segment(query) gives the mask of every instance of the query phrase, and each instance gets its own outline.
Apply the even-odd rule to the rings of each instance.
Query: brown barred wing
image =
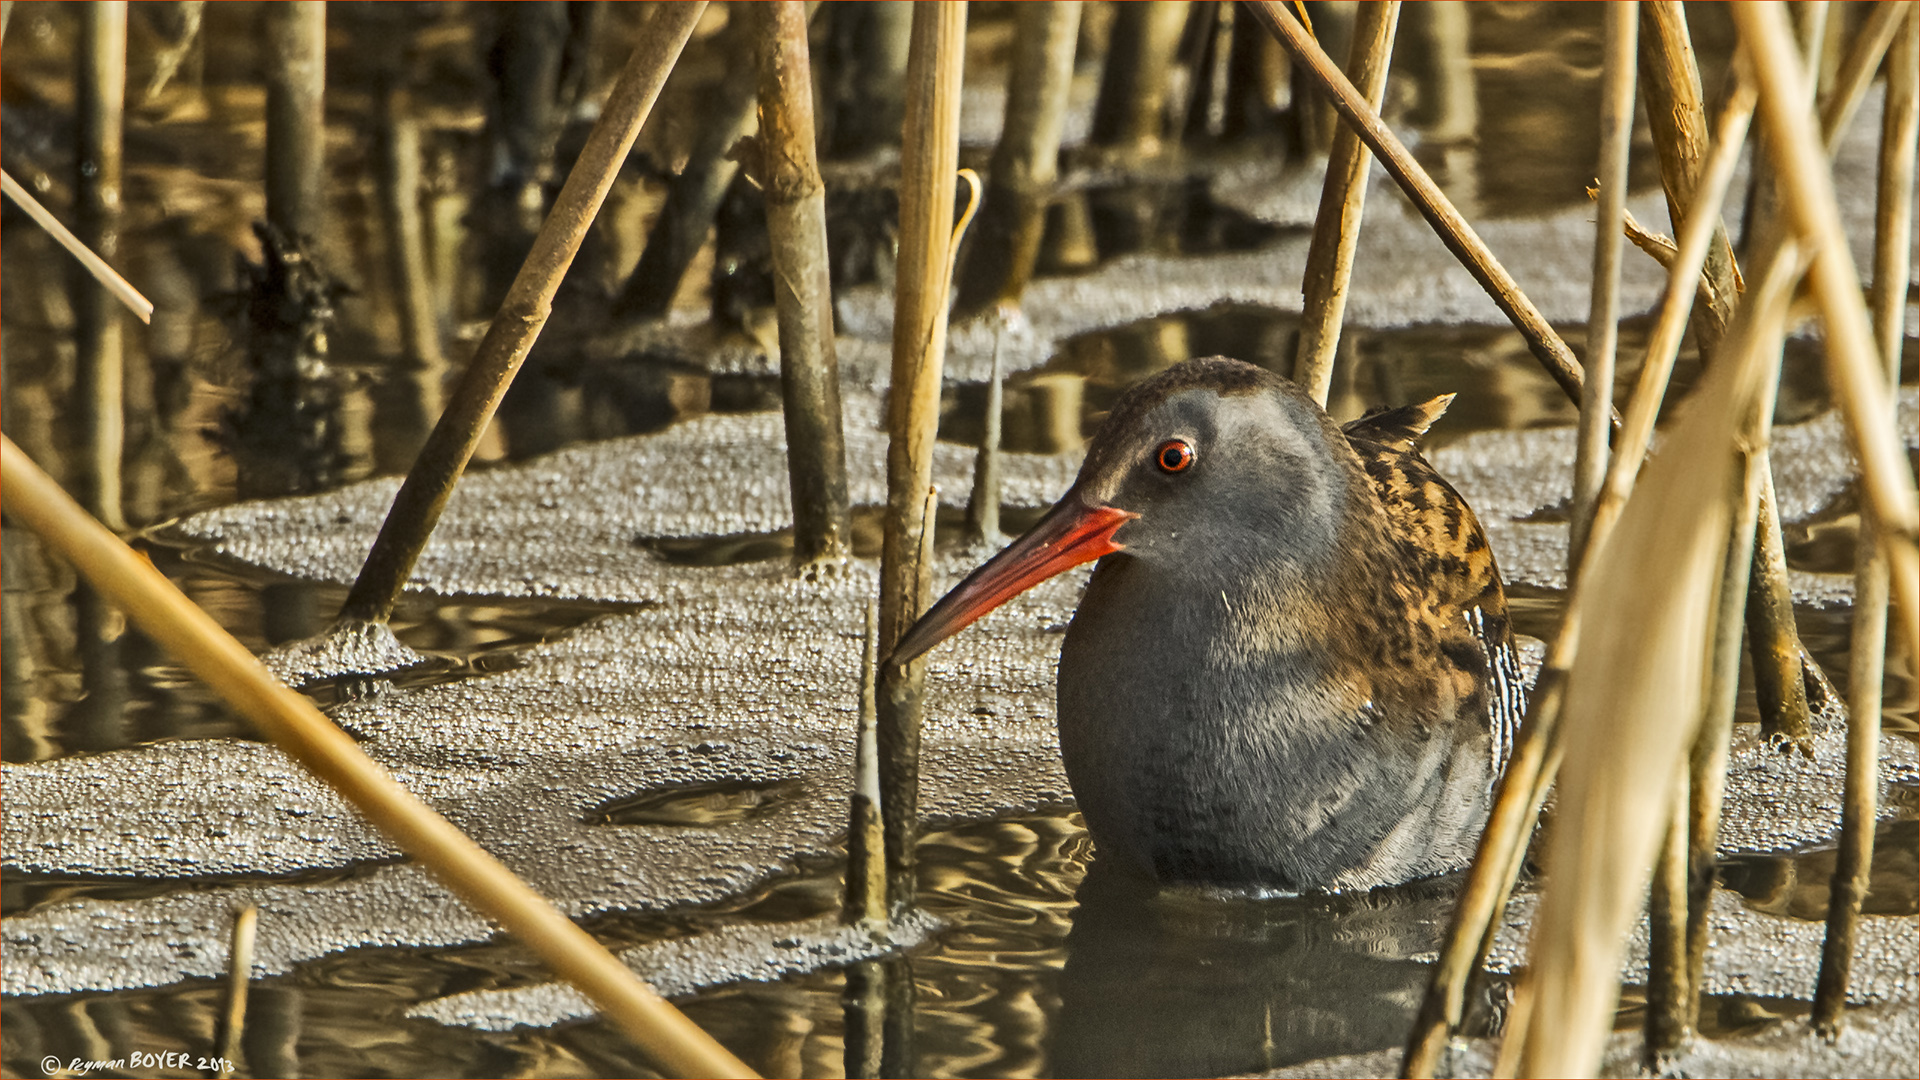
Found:
[[[1525,689],[1498,566],[1483,530],[1468,504],[1418,453],[1417,441],[1450,401],[1451,395],[1422,404],[1368,415],[1343,427],[1376,491],[1404,560],[1422,593],[1420,606],[1442,653],[1454,671],[1471,715],[1484,715],[1488,727],[1495,776],[1504,768],[1525,703]]]

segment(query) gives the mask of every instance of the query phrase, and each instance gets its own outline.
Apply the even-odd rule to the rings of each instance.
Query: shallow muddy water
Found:
[[[794,964],[770,978],[659,972],[689,1016],[766,1075],[840,1075],[855,1052],[870,1049],[895,1075],[1212,1075],[1263,1070],[1400,1044],[1451,907],[1451,878],[1353,897],[1139,897],[1088,874],[1093,851],[1071,805],[1043,800],[990,816],[954,814],[929,823],[920,847],[922,908],[938,922],[914,946],[850,964]],[[404,360],[370,151],[378,61],[350,48],[392,15],[340,3],[330,61],[328,201],[341,224],[328,249],[346,283],[334,345],[336,455],[297,490],[262,490],[287,474],[288,445],[246,434],[249,383],[238,259],[261,257],[247,224],[261,213],[262,100],[249,5],[210,5],[192,77],[130,112],[124,265],[160,305],[152,330],[130,332],[122,517],[156,565],[257,652],[325,630],[345,588],[241,563],[165,527],[177,517],[250,497],[310,494],[405,470],[485,316],[476,203],[484,156],[485,20],[414,4],[412,80],[430,136],[425,211],[445,228],[438,288],[451,364],[425,369]],[[612,1026],[588,1016],[492,1025],[473,1019],[547,983],[545,971],[513,943],[456,933],[431,946],[369,940],[287,962],[252,988],[242,1075],[640,1076],[646,1059]],[[277,885],[322,896],[382,881],[404,861],[374,854],[288,873],[119,874],[51,868],[0,851],[10,991],[0,1003],[0,1070],[41,1076],[41,1058],[112,1060],[132,1052],[207,1055],[215,1044],[224,980],[189,973],[227,948],[199,928],[168,943],[180,960],[174,976],[82,989],[36,975],[46,924],[78,936],[171,899]],[[16,777],[92,756],[139,755],[255,736],[155,644],[83,594],[67,568],[10,521],[5,528],[1,756]],[[620,328],[556,319],[486,439],[475,468],[511,469],[578,442],[678,431],[704,417],[778,412],[778,378],[761,345],[769,313],[748,303],[704,324],[708,287],[687,287],[658,348],[627,348]],[[1517,224],[1583,213],[1600,39],[1595,17],[1546,4],[1475,7],[1470,37],[1478,142],[1445,137],[1460,118],[1419,116],[1417,73],[1394,85],[1420,153],[1471,217]],[[1292,258],[1304,230],[1266,211],[1299,186],[1297,167],[1239,191],[1248,147],[1200,147],[1129,174],[1086,162],[1070,174],[1042,265],[1056,282],[1238,273],[1235,257]],[[1160,310],[1147,289],[1115,297],[1109,318],[1032,319],[1059,340],[1009,375],[1003,417],[1009,452],[1071,456],[1124,387],[1180,359],[1223,352],[1284,371],[1299,321],[1296,306],[1224,300]],[[1508,327],[1418,308],[1350,330],[1330,409],[1338,417],[1458,391],[1430,443],[1437,449],[1482,432],[1567,426],[1574,410]],[[475,595],[410,594],[392,628],[430,662],[393,677],[325,680],[307,690],[325,710],[350,713],[382,695],[483,682],[604,619],[672,609],[672,603]],[[8,203],[0,255],[5,432],[63,481],[82,473],[66,257]],[[583,919],[608,947],[626,951],[771,926],[801,925],[838,911],[844,857],[830,842],[717,901],[663,907],[644,895],[595,907]],[[5,36],[6,165],[63,213],[71,201],[71,6],[19,4]],[[576,819],[586,830],[725,831],[845,798],[798,779],[659,787],[588,802]],[[653,164],[628,170],[577,273],[580,296],[620,278],[663,194],[663,163],[684,158],[687,124],[659,123],[642,140]],[[1806,929],[1823,916],[1830,844],[1735,856],[1723,893],[1753,915]],[[630,535],[633,551],[687,576],[788,557],[790,533]],[[1913,787],[1896,787],[1868,910],[1901,928],[1915,921]],[[1849,569],[1858,519],[1849,495],[1787,531],[1794,568],[1828,575]],[[1712,994],[1702,1030],[1717,1036],[1804,1014],[1804,995],[1774,990]],[[1777,421],[1799,424],[1828,406],[1816,339],[1791,342]],[[1810,605],[1800,611],[1806,644],[1844,692],[1850,609]],[[724,70],[713,26],[703,27],[661,111],[692,109]],[[856,293],[843,315],[848,386],[883,390],[875,341]],[[978,440],[986,387],[955,379],[944,394],[940,437],[955,446]],[[1010,24],[1005,11],[977,4],[972,49],[986,80],[998,80]],[[1518,583],[1510,590],[1520,632],[1549,636],[1564,599],[1556,590]],[[1896,664],[1887,677],[1888,730],[1915,738],[1914,671]],[[1728,43],[1724,19],[1707,9],[1695,29],[1713,86]],[[1497,1026],[1507,998],[1503,973],[1476,1002],[1476,1031]],[[1630,388],[1648,320],[1625,326],[1620,389]],[[877,552],[878,511],[856,510],[855,555]],[[957,508],[941,511],[941,551],[965,551]],[[622,53],[632,17],[611,10],[603,52]],[[1637,155],[1634,196],[1653,196],[1651,154]],[[1285,135],[1250,151],[1299,164]],[[1039,508],[1009,504],[1002,527],[1018,532]],[[1618,1023],[1639,1023],[1639,996],[1629,985]],[[99,806],[84,826],[113,828],[117,807]],[[1915,380],[1915,339],[1907,337],[1902,381]],[[1393,199],[1376,194],[1368,213],[1393,214]],[[487,748],[444,746],[449,762]],[[586,77],[603,85],[617,56]],[[400,926],[394,941],[433,940]],[[1688,354],[1675,383],[1698,376]]]

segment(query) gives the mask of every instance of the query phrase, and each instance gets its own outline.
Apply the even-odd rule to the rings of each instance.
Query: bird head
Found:
[[[1094,438],[1075,483],[1035,526],[969,575],[911,626],[891,653],[894,664],[910,661],[1013,597],[1064,570],[1110,555],[1145,561],[1171,574],[1243,574],[1281,559],[1321,564],[1336,550],[1343,507],[1364,477],[1339,431],[1316,404],[1288,381],[1248,363],[1217,357],[1184,362],[1138,384],[1121,397]]]

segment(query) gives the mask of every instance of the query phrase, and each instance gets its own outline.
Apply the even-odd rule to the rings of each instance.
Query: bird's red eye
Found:
[[[1161,470],[1168,473],[1182,472],[1192,465],[1195,455],[1192,446],[1184,440],[1172,439],[1162,444],[1156,453],[1155,458],[1156,463]]]

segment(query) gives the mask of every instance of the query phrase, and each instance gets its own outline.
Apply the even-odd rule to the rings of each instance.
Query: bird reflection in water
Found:
[[[1047,1071],[1056,1076],[1217,1076],[1278,1068],[1308,1060],[1396,1047],[1405,1040],[1458,893],[1458,876],[1357,893],[1262,897],[1182,890],[1150,891],[1118,874],[1100,872],[1098,858],[1078,892]],[[1482,1001],[1478,1027],[1495,1014]],[[1505,987],[1488,988],[1496,1000]]]

